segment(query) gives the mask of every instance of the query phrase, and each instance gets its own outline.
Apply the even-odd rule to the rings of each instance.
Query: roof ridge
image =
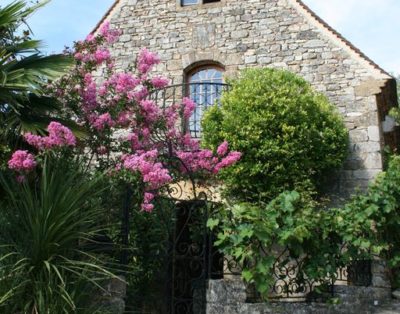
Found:
[[[98,23],[95,26],[91,32],[92,34],[97,32],[98,30],[111,13],[114,9],[121,1],[122,0],[115,0],[114,2],[102,17]]]

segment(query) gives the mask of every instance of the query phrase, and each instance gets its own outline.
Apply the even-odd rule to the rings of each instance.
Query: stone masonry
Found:
[[[332,296],[330,295],[331,301],[336,300],[336,302],[280,302],[250,303],[246,302],[246,295],[245,286],[241,280],[210,280],[208,284],[206,297],[207,301],[206,306],[206,313],[209,314],[280,314],[371,314],[400,314],[400,304],[398,300],[391,299],[391,289],[376,287],[335,286]]]
[[[335,191],[342,197],[346,197],[358,187],[363,187],[383,169],[382,150],[384,145],[397,143],[397,128],[387,116],[388,110],[397,104],[394,79],[386,73],[327,25],[299,0],[222,0],[214,3],[193,5],[182,7],[179,0],[118,0],[99,24],[105,20],[109,20],[112,27],[122,30],[122,35],[112,48],[112,53],[117,59],[117,66],[121,69],[130,69],[134,64],[135,56],[140,48],[145,47],[160,54],[163,62],[157,67],[156,72],[169,76],[174,84],[183,83],[186,72],[202,64],[215,64],[225,68],[225,76],[235,76],[239,70],[249,67],[272,67],[286,69],[300,75],[312,84],[318,91],[323,92],[338,109],[343,116],[350,132],[349,157],[339,177],[334,180]]]

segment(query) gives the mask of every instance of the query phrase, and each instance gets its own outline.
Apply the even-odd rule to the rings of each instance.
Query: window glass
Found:
[[[181,5],[184,6],[198,4],[199,2],[199,0],[181,0]]]
[[[216,103],[218,103],[224,88],[223,81],[223,72],[220,68],[204,68],[194,72],[189,77],[189,96],[196,104],[195,110],[189,120],[189,129],[192,136],[198,138],[201,134],[201,119],[205,110]]]

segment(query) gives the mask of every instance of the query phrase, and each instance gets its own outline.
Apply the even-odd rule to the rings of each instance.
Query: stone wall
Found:
[[[336,190],[342,197],[350,193],[358,186],[365,187],[369,180],[382,170],[382,157],[381,153],[383,136],[378,115],[377,98],[386,82],[392,78],[368,60],[314,16],[298,0],[224,0],[214,3],[181,7],[178,0],[120,0],[107,17],[111,23],[112,27],[122,29],[122,35],[112,49],[112,53],[117,59],[117,66],[122,69],[133,67],[136,54],[141,47],[146,47],[161,54],[162,62],[155,72],[169,75],[175,84],[183,83],[185,71],[192,68],[197,64],[213,61],[224,67],[227,76],[234,76],[239,70],[249,67],[264,66],[287,69],[302,76],[318,90],[325,93],[343,115],[350,132],[350,156],[339,178],[335,180]]]
[[[400,303],[391,299],[391,290],[386,288],[376,287],[335,286],[333,294],[328,297],[336,302],[290,302],[246,303],[246,295],[245,286],[242,281],[238,280],[212,280],[208,281],[206,312],[208,314],[277,314],[330,314],[381,313],[381,314],[400,313]]]

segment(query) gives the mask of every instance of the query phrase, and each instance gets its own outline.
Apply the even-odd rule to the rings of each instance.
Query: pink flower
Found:
[[[195,102],[189,98],[185,97],[182,101],[183,107],[183,116],[185,120],[189,119],[193,112],[196,106]]]
[[[75,54],[74,57],[76,60],[80,61],[84,58],[83,57],[82,53],[79,52]]]
[[[146,151],[146,152],[129,155],[124,156],[122,160],[124,168],[132,171],[138,171],[141,175],[144,182],[148,184],[150,190],[157,189],[170,182],[172,179],[167,169],[164,168],[162,164],[156,161],[157,156],[158,154],[157,150]]]
[[[155,197],[153,193],[149,193],[147,191],[144,195],[144,203],[148,203],[152,201],[154,198]]]
[[[139,104],[142,110],[142,113],[146,121],[150,123],[157,121],[159,118],[161,113],[159,108],[154,101],[150,100],[144,100],[139,103]]]
[[[239,152],[233,151],[235,152],[231,152],[217,164],[214,168],[213,172],[216,173],[217,173],[223,168],[230,166],[238,161],[241,157],[241,153]]]
[[[88,34],[85,40],[88,42],[90,42],[94,41],[95,37],[91,32],[89,35]]]
[[[94,54],[94,59],[97,64],[100,64],[110,59],[111,55],[109,51],[109,50],[102,48],[104,49],[98,49]]]
[[[225,141],[223,143],[218,146],[217,150],[217,154],[221,157],[225,156],[227,154],[228,150],[228,143],[229,142]]]
[[[142,149],[142,145],[139,140],[139,136],[135,133],[132,133],[127,136],[127,140],[131,142],[131,146],[134,151],[136,151]]]
[[[151,84],[156,88],[162,88],[166,87],[169,83],[169,80],[167,78],[159,76],[156,76],[151,79]]]
[[[106,95],[107,91],[107,87],[103,85],[103,86],[100,87],[98,91],[98,95],[101,96],[101,97]]]
[[[141,209],[146,212],[150,212],[154,209],[154,205],[150,202],[154,199],[154,195],[155,194],[146,192],[147,193],[144,193],[143,203],[141,205]]]
[[[55,147],[72,146],[76,146],[76,139],[71,130],[57,122],[52,121],[47,128],[49,135],[44,137],[27,133],[24,136],[25,140],[31,145],[35,147],[40,150],[49,149]]]
[[[110,25],[109,21],[105,21],[100,27],[100,33],[102,36],[106,36],[108,33],[110,29]]]
[[[27,143],[34,147],[35,147],[40,150],[44,149],[45,148],[44,145],[43,137],[42,136],[34,135],[30,133],[26,133],[25,135],[24,133],[24,139],[25,139]]]
[[[152,67],[160,62],[160,57],[156,54],[151,52],[145,48],[144,48],[139,52],[138,59],[137,67],[140,73],[144,75],[148,73],[152,68]]]
[[[101,115],[94,119],[93,123],[93,127],[97,130],[100,131],[104,129],[106,127],[112,127],[116,124],[115,123],[112,119],[110,113],[105,113]]]
[[[13,170],[20,171],[25,171],[29,172],[35,168],[37,164],[35,160],[34,161],[34,156],[27,151],[25,150],[18,150],[13,153],[13,154],[11,158],[8,162],[8,167]]]
[[[71,130],[68,128],[57,122],[52,121],[49,125],[47,129],[49,133],[49,136],[48,136],[50,140],[53,144],[53,146],[75,146],[76,144],[76,139]]]
[[[164,110],[164,116],[166,121],[166,125],[168,129],[174,129],[176,126],[179,116],[179,106],[176,104],[175,104],[168,107]]]
[[[152,212],[154,208],[154,205],[153,204],[149,204],[143,203],[141,206],[142,211],[148,212]]]
[[[117,122],[119,125],[124,127],[129,125],[130,121],[130,112],[126,111],[123,111],[119,113],[117,120]]]
[[[131,100],[132,98],[138,102],[139,102],[143,100],[147,97],[149,93],[147,87],[143,86],[133,92]],[[128,99],[130,98],[128,94]]]
[[[140,80],[136,77],[131,74],[127,73],[119,73],[113,75],[108,82],[108,84],[114,86],[116,92],[119,93],[126,93],[130,91],[132,91],[140,84]]]
[[[100,33],[106,40],[109,44],[114,43],[118,38],[120,34],[120,31],[116,30],[111,30],[110,28],[110,24],[107,20],[106,22],[104,22],[100,28]]]

